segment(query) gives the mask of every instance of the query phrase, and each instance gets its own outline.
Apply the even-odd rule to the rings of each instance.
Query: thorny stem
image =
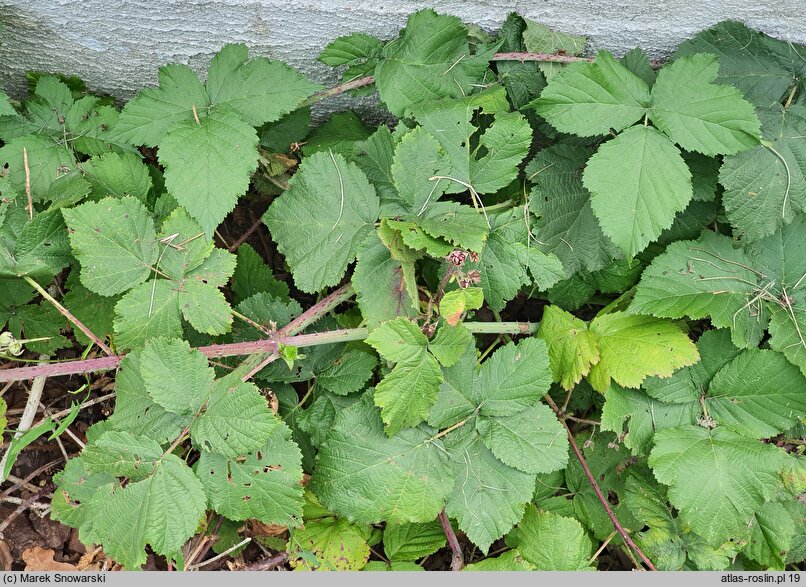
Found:
[[[54,298],[48,292],[29,276],[26,275],[22,278],[44,298],[49,302],[65,317],[109,356],[115,356],[114,351],[108,346],[97,336]]]
[[[452,554],[451,565],[450,564],[451,571],[461,571],[464,566],[464,559],[462,550],[457,537],[444,509],[439,513],[439,519],[451,550]]]
[[[649,570],[655,571],[656,569],[652,563],[635,543],[620,523],[616,517],[606,498],[603,494],[582,453],[578,447],[571,431],[568,427],[557,405],[550,396],[547,395],[543,396],[558,416],[566,430],[570,445],[597,497],[604,508],[614,527],[622,537],[627,545],[640,557]]]
[[[296,335],[285,334],[295,331],[299,332],[315,320],[315,314],[321,314],[324,308],[317,305],[301,315],[286,327],[278,331],[274,339],[263,339],[255,341],[204,346],[196,349],[209,358],[252,355],[265,355],[276,358],[276,353],[279,343],[300,348],[366,339],[368,335],[367,328],[344,329]],[[116,368],[125,355],[115,355],[107,357],[0,370],[0,383],[25,380],[40,376],[50,377],[112,370]],[[538,324],[522,322],[465,322],[464,326],[473,334],[530,334],[536,332]],[[266,356],[260,361],[267,361]]]
[[[528,61],[562,63],[585,62],[593,62],[594,58],[583,57],[560,54],[553,54],[522,52],[501,52],[493,55],[491,61],[517,61],[524,62]],[[301,103],[301,106],[309,106],[325,99],[345,93],[352,90],[372,85],[375,81],[374,76],[361,77],[317,93]],[[658,60],[651,60],[652,69],[659,69],[662,65]]]

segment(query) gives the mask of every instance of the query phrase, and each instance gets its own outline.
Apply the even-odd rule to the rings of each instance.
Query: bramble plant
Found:
[[[151,551],[168,565],[191,570],[238,554],[252,540],[277,553],[250,568],[422,570],[426,558],[446,548],[454,570],[593,570],[622,559],[651,570],[801,569],[806,556],[806,103],[806,47],[773,39],[735,22],[723,22],[682,43],[665,65],[652,61],[638,48],[618,59],[605,50],[584,58],[587,39],[554,31],[512,13],[495,36],[424,9],[390,42],[358,32],[335,40],[318,56],[324,64],[344,68],[343,84],[328,91],[281,63],[249,55],[244,45],[227,45],[212,60],[204,82],[185,64],[160,67],[158,87],[143,90],[120,110],[111,99],[92,95],[76,78],[31,73],[29,98],[19,103],[0,93],[0,342],[3,359],[35,363],[0,369],[0,383],[51,377],[91,374],[114,369],[115,408],[106,419],[87,420],[84,402],[37,426],[14,422],[0,398],[0,428],[14,434],[1,468],[5,480],[17,454],[42,433],[60,434],[81,417],[88,423],[86,446],[55,476],[51,515],[127,569],[141,568]],[[346,91],[365,95],[374,89],[396,122],[370,129],[354,113],[337,113],[312,130],[310,105]]]

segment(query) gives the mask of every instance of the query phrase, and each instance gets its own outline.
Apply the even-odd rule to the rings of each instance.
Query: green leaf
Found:
[[[702,334],[697,342],[698,351],[700,355],[700,362],[677,371],[670,378],[649,378],[644,382],[643,386],[649,396],[666,403],[679,403],[698,402],[703,392],[707,390],[714,376],[726,365],[732,361],[741,351],[732,344],[729,331],[723,329],[706,331]]]
[[[237,262],[234,272],[232,290],[235,297],[235,302],[238,303],[258,293],[265,292],[275,297],[282,298],[287,298],[289,294],[289,289],[286,283],[275,278],[270,267],[265,264],[259,254],[248,243],[243,243],[237,249]]]
[[[377,364],[376,356],[365,348],[349,348],[333,360],[316,369],[316,382],[330,392],[339,395],[347,395],[362,389],[372,375]]]
[[[484,445],[475,431],[459,428],[444,438],[453,466],[457,481],[445,508],[447,514],[458,521],[459,527],[482,552],[486,553],[492,543],[512,528],[522,517],[526,503],[530,501],[534,488],[534,476],[505,465]]]
[[[679,326],[673,322],[646,316],[630,315],[623,312],[614,312],[595,318],[590,325],[590,331],[594,333],[600,353],[600,361],[591,368],[590,381],[595,389],[604,393],[611,378],[624,387],[639,387],[647,376],[670,377],[674,370],[693,364],[700,359],[696,346]]]
[[[671,244],[664,253],[655,258],[643,274],[629,312],[648,314],[659,317],[699,319],[709,317],[716,328],[730,328],[732,341],[739,347],[754,346],[760,338],[764,325],[763,315],[755,305],[747,303],[755,294],[757,275],[750,269],[751,262],[743,251],[734,248],[731,238],[706,231],[698,241],[682,241]]]
[[[713,55],[697,54],[679,58],[661,69],[652,90],[652,106],[648,115],[656,126],[684,149],[700,152],[706,155],[731,154],[753,147],[759,143],[760,124],[751,104],[743,99],[741,91],[730,86],[714,84],[719,67],[718,59]]]
[[[376,235],[372,233],[357,252],[357,261],[351,282],[356,291],[358,305],[370,328],[374,327],[381,323],[398,317],[413,318],[417,315],[419,308],[413,262],[402,262],[394,258],[387,247]]]
[[[291,430],[284,424],[274,425],[273,431],[266,435],[259,449],[246,454],[241,458],[228,459],[219,453],[202,451],[197,467],[198,474],[210,505],[221,514],[233,520],[257,519],[264,523],[296,527],[301,524],[303,499],[301,455],[299,448],[291,439]]]
[[[72,248],[81,265],[81,281],[84,286],[100,295],[111,296],[123,292],[145,281],[157,259],[158,253],[153,222],[146,208],[134,197],[107,198],[97,202],[86,203],[72,209],[63,209],[62,213],[69,229]]]
[[[0,116],[16,116],[17,114],[10,102],[8,97],[5,92],[0,92]]]
[[[650,103],[649,87],[644,81],[614,59],[609,52],[599,51],[595,63],[573,62],[551,78],[538,99],[532,103],[540,115],[559,131],[584,136],[606,135],[611,128],[620,131],[635,123],[646,113]]]
[[[58,177],[67,173],[73,168],[75,162],[72,152],[45,136],[33,135],[29,135],[9,140],[0,150],[0,167],[6,167],[9,181],[14,190],[21,194],[26,194],[26,184],[30,184],[30,191],[34,202],[45,200],[51,187]],[[24,158],[24,153],[27,153],[27,173]]]
[[[475,287],[468,287],[463,289],[459,288],[445,293],[439,303],[439,313],[449,325],[456,326],[460,321],[463,314],[468,311],[478,309],[482,306],[484,300],[483,289]]]
[[[718,545],[733,537],[745,537],[749,530],[748,524],[764,502],[772,498],[779,483],[778,476],[783,466],[783,453],[773,446],[762,444],[721,427],[710,431],[693,425],[659,431],[655,437],[655,446],[648,461],[659,481],[670,486],[669,497],[672,504],[679,510],[681,518],[709,544]]]
[[[787,556],[795,531],[795,524],[782,503],[766,503],[755,515],[749,542],[744,550],[748,557],[769,569],[785,570]]]
[[[123,296],[115,306],[114,330],[116,343],[119,348],[135,348],[143,346],[147,340],[157,337],[178,338],[182,337],[182,328],[176,292],[169,280],[158,279],[137,286]]]
[[[383,533],[383,545],[386,556],[393,561],[414,561],[432,554],[446,545],[446,539],[441,524],[436,520],[425,523],[399,524],[387,524]]]
[[[682,158],[678,149],[663,135],[655,129],[643,126],[637,126],[624,131],[616,138],[604,144],[590,159],[583,174],[583,184],[591,193],[591,206],[604,232],[628,257],[632,257],[658,238],[662,231],[671,226],[676,213],[684,209],[692,197],[691,173]]]
[[[565,429],[550,408],[544,404],[538,403],[513,416],[479,418],[477,428],[483,442],[502,463],[528,473],[548,473],[562,469],[567,465],[569,446]]]
[[[372,129],[365,124],[357,114],[352,111],[333,113],[324,124],[315,128],[308,136],[302,148],[305,156],[309,156],[317,152],[326,152],[330,151],[341,155],[349,160],[351,156],[356,143],[367,139],[372,133]]]
[[[444,150],[433,136],[421,127],[417,127],[402,138],[395,148],[393,162],[390,169],[401,202],[407,209],[416,214],[422,213],[429,203],[437,201],[448,188],[448,181],[432,180],[433,176],[443,176],[450,172],[450,163]]]
[[[466,571],[534,571],[535,567],[530,562],[526,561],[517,549],[512,549],[496,557],[489,557],[479,561],[467,565],[463,570]]]
[[[554,382],[560,382],[562,387],[569,391],[589,373],[592,366],[599,362],[600,354],[595,334],[589,330],[587,324],[574,316],[555,306],[545,306],[537,336],[546,342]]]
[[[657,74],[645,52],[640,47],[635,47],[629,51],[620,59],[620,63],[637,76],[646,82],[650,87],[654,84]]]
[[[166,410],[175,414],[192,416],[201,409],[210,394],[210,388],[213,383],[214,373],[208,366],[206,357],[200,352],[191,348],[186,341],[174,339],[158,338],[147,341],[140,357],[140,369],[145,388],[152,399]]]
[[[434,338],[429,344],[429,351],[436,357],[440,364],[446,367],[450,367],[459,361],[464,354],[469,345],[474,344],[474,340],[472,335],[463,325],[452,326],[448,324],[440,325]]]
[[[559,144],[540,151],[526,167],[526,175],[533,185],[529,200],[530,210],[538,215],[535,231],[539,236],[536,246],[545,253],[555,254],[561,261],[567,276],[573,275],[583,268],[589,271],[601,269],[619,254],[617,248],[603,233],[599,223],[591,208],[591,194],[582,184],[582,170],[593,152],[590,148]]]
[[[460,205],[454,202],[438,202],[428,207],[424,215],[417,218],[416,222],[429,236],[443,239],[462,249],[478,252],[483,251],[488,232],[488,226],[482,214],[468,206]]]
[[[434,430],[424,426],[405,430],[390,438],[385,434],[379,412],[368,394],[363,399],[338,413],[326,441],[317,455],[310,487],[325,507],[336,513],[363,523],[375,523],[383,519],[391,523],[428,522],[435,518],[444,505],[453,486],[453,477],[447,456],[440,440],[431,440]]]
[[[145,548],[147,544],[158,554],[175,556],[184,544],[195,532],[206,507],[206,500],[200,481],[186,464],[173,454],[168,454],[161,459],[152,475],[144,480],[128,483],[125,488],[117,485],[109,496],[97,496],[91,503],[96,517],[93,526],[93,531],[103,545],[106,553],[129,569],[137,569],[146,562]]]
[[[18,208],[7,215],[17,217],[7,224],[16,226],[8,226],[8,233],[0,227],[0,275],[13,276],[29,275],[48,279],[57,274],[71,262],[70,249],[64,222],[58,210],[50,210],[36,214],[30,221],[26,212]]]
[[[190,432],[194,445],[204,451],[216,452],[226,457],[234,458],[249,452],[258,450],[265,444],[265,440],[279,427],[280,421],[270,410],[266,400],[256,386],[250,382],[243,382],[239,375],[234,378],[230,376],[220,379],[212,386],[205,401],[206,409],[191,423]]]
[[[51,505],[51,517],[55,520],[79,529],[82,539],[91,533],[91,528],[95,522],[90,501],[101,488],[113,484],[116,480],[115,476],[109,471],[90,473],[86,468],[83,457],[69,459],[63,469],[52,478],[58,489],[54,493]]]
[[[792,221],[795,215],[806,211],[806,147],[802,138],[806,132],[806,108],[792,105],[787,111],[777,105],[757,110],[763,124],[762,129],[763,143],[749,150],[726,157],[719,173],[719,180],[725,189],[723,200],[726,213],[736,235],[752,241],[771,235],[776,229]]]
[[[379,201],[373,188],[359,169],[337,154],[317,153],[307,158],[290,182],[291,187],[272,203],[264,218],[280,251],[284,254],[294,276],[295,284],[303,291],[312,292],[337,284],[354,258],[362,242],[367,238],[378,215]],[[306,231],[300,231],[299,226],[306,226]]]
[[[147,168],[139,156],[129,152],[120,154],[116,153],[105,153],[80,164],[80,169],[85,178],[89,180],[93,196],[102,198],[108,196],[124,197],[129,196],[136,198],[144,202],[152,185],[152,181]]]
[[[536,566],[538,570],[551,571],[569,571],[594,570],[589,563],[593,548],[590,540],[577,520],[560,516],[549,512],[539,510],[534,506],[529,506],[519,527],[519,541],[518,548],[524,558]]]
[[[418,361],[425,355],[428,342],[426,337],[415,323],[404,318],[398,318],[385,323],[375,330],[367,337],[366,342],[378,351],[383,358],[396,363]]]
[[[623,438],[624,445],[637,455],[646,455],[652,447],[655,434],[659,431],[688,424],[695,424],[702,411],[698,401],[668,404],[654,399],[641,392],[623,388],[612,383],[604,392],[605,403],[602,409],[601,420],[602,430],[612,431]],[[628,420],[627,433],[623,434],[625,420]]]
[[[305,555],[301,560],[292,562],[292,566],[305,570],[355,571],[362,569],[369,559],[370,549],[365,536],[359,527],[342,518],[326,517],[318,520],[308,521],[303,528],[295,531],[289,540],[288,549],[291,554],[301,555],[296,549],[302,549]]]
[[[202,227],[209,238],[220,223],[235,206],[238,197],[245,193],[249,185],[250,177],[257,167],[257,135],[252,127],[233,113],[225,111],[212,111],[197,122],[190,120],[175,124],[160,143],[159,160],[165,167],[165,186],[171,194]]]
[[[427,418],[430,410],[436,400],[440,385],[443,379],[439,364],[433,355],[424,352],[419,357],[398,363],[381,381],[376,387],[374,396],[376,405],[381,408],[381,416],[384,422],[386,433],[391,436],[406,428],[417,425]]]
[[[109,431],[105,433],[96,441],[90,444],[82,454],[82,458],[89,472],[102,472],[107,471],[117,477],[125,477],[135,480],[141,480],[154,474],[159,466],[163,455],[163,450],[157,442],[149,438],[124,432]]]
[[[737,21],[723,21],[682,43],[676,50],[674,58],[699,53],[710,53],[719,56],[719,83],[732,85],[742,91],[746,98],[758,106],[767,107],[772,103],[781,101],[794,83],[803,76],[806,65],[802,56],[802,45],[781,40],[773,39]]]
[[[526,51],[535,53],[552,54],[580,55],[584,49],[588,39],[584,36],[572,35],[555,31],[541,24],[525,18],[526,27],[523,33],[523,41]],[[562,64],[547,62],[538,62],[539,68],[548,80],[563,68]]]
[[[471,55],[467,38],[468,32],[458,17],[439,15],[431,9],[425,9],[411,14],[399,39],[384,48],[383,60],[377,66],[375,72],[376,84],[382,100],[392,114],[400,116],[410,107],[421,102],[449,97],[459,97],[470,93],[473,84],[481,82],[488,67],[489,54]]]
[[[354,33],[339,37],[327,45],[318,56],[317,59],[323,63],[332,67],[350,64],[355,61],[368,58],[374,56],[379,53],[383,46],[383,43],[375,37],[364,33]]]
[[[171,64],[159,68],[159,87],[142,90],[136,97],[128,102],[121,113],[115,132],[115,139],[137,145],[156,146],[177,123],[193,121],[192,109],[194,105],[199,113],[208,102],[207,94],[192,69],[185,65]]]
[[[191,415],[182,416],[168,411],[153,400],[147,390],[141,368],[142,351],[135,351],[126,355],[120,362],[116,375],[116,402],[114,411],[107,421],[114,430],[142,435],[162,444],[175,440],[190,422]]]
[[[240,118],[253,126],[259,126],[267,122],[273,122],[295,109],[302,101],[321,87],[309,81],[284,63],[260,57],[248,60],[248,48],[243,44],[229,44],[224,46],[211,62],[205,87],[211,103],[215,109],[230,110],[238,114]]]
[[[506,92],[499,87],[478,96],[462,100],[434,103],[415,108],[413,112],[418,123],[442,146],[450,161],[449,171],[446,175],[447,179],[440,179],[438,189],[445,190],[449,193],[456,193],[471,189],[478,194],[493,193],[513,182],[517,175],[517,167],[527,154],[532,140],[532,131],[526,119],[521,114],[500,112],[506,108]],[[471,138],[479,129],[471,122],[474,111],[480,108],[490,114],[499,111],[492,122],[478,139],[477,145]],[[476,156],[480,152],[485,154],[480,157]]]
[[[717,372],[710,384],[705,402],[710,415],[721,424],[732,427],[746,436],[761,438],[772,437],[789,429],[799,421],[799,414],[806,413],[806,377],[780,353],[770,350],[749,349],[743,352]]]
[[[534,404],[548,391],[551,381],[551,373],[547,348],[545,342],[536,338],[527,338],[516,344],[511,342],[497,349],[489,359],[483,363],[478,375],[477,388],[484,391],[483,400],[479,408],[479,414],[486,416],[511,416]]]

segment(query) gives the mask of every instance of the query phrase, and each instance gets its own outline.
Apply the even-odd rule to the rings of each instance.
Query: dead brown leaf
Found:
[[[25,571],[74,571],[78,570],[76,566],[71,564],[60,562],[54,560],[54,550],[43,548],[39,546],[35,546],[25,550],[22,554],[22,559],[26,564]]]

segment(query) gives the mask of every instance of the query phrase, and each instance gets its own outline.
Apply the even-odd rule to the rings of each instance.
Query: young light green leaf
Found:
[[[678,149],[660,132],[650,127],[636,126],[623,132],[616,138],[604,144],[590,159],[583,174],[583,184],[591,193],[591,206],[604,231],[627,257],[632,257],[658,238],[663,230],[671,226],[676,213],[684,209],[692,197],[691,173],[682,158]]]
[[[450,326],[456,326],[460,321],[463,314],[468,311],[478,309],[482,306],[484,300],[483,289],[476,287],[468,287],[452,290],[444,294],[439,303],[439,310],[440,314]]]
[[[377,384],[374,395],[376,405],[381,408],[381,416],[384,422],[386,433],[391,436],[406,428],[417,425],[425,420],[436,400],[440,385],[443,379],[442,372],[436,359],[430,353],[424,353],[418,358],[399,363]]]
[[[611,378],[624,387],[639,387],[647,376],[670,377],[675,370],[695,363],[700,359],[696,346],[679,326],[671,321],[646,316],[630,315],[623,312],[615,312],[595,318],[590,325],[590,331],[595,335],[600,354],[600,361],[591,368],[589,379],[592,386],[602,393],[606,390]]]
[[[317,153],[306,158],[299,171],[292,179],[290,189],[275,200],[263,218],[290,266],[297,286],[303,291],[312,292],[337,284],[354,258],[361,244],[369,235],[378,216],[379,202],[374,190],[361,171],[338,154]],[[306,231],[300,231],[299,226],[306,226]]]
[[[158,251],[153,222],[147,210],[140,201],[132,197],[110,198],[84,204],[72,209],[63,209],[62,213],[69,229],[71,245],[77,258],[81,264],[81,281],[88,289],[102,295],[109,296],[124,292],[146,280],[157,259]]]
[[[758,144],[760,136],[760,123],[754,112],[753,106],[742,98],[741,91],[728,85],[718,85],[714,83],[719,67],[718,59],[714,55],[697,54],[679,58],[661,69],[652,90],[652,105],[648,115],[656,126],[684,149],[695,151],[708,155],[731,154],[751,148]]]
[[[430,179],[436,176],[443,176],[450,172],[450,162],[445,152],[436,139],[420,126],[402,137],[395,149],[391,172],[401,202],[411,213],[418,214],[424,210],[429,203],[437,201],[449,187],[448,181]]]
[[[599,51],[595,63],[572,63],[553,76],[539,98],[532,103],[540,115],[559,131],[584,136],[606,135],[612,128],[619,132],[636,122],[646,113],[650,103],[649,87],[644,81],[614,59],[609,52]]]
[[[537,336],[546,342],[554,381],[561,383],[563,388],[570,391],[582,378],[588,374],[592,366],[599,362],[600,354],[594,333],[589,330],[586,323],[556,306],[545,306]]]

